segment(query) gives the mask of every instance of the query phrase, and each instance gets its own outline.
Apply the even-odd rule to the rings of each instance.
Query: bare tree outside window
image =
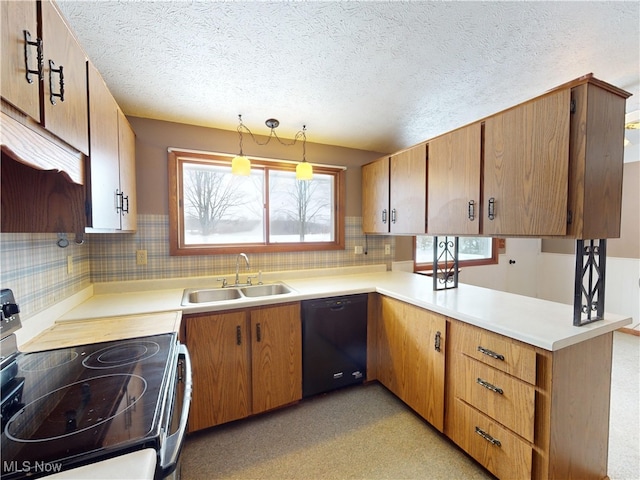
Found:
[[[261,178],[255,178],[239,177],[231,175],[226,167],[186,164],[184,170],[185,227],[192,231],[192,235],[202,237],[201,243],[213,235],[218,235],[220,242],[214,243],[225,243],[224,235],[230,231],[245,231],[254,230],[260,222],[262,201],[258,202],[259,206],[256,210],[255,201],[256,193],[262,198],[261,190],[262,186]]]
[[[344,196],[345,168],[325,165],[314,165],[313,179],[301,181],[295,179],[295,162],[252,158],[250,175],[244,176],[232,175],[231,170],[232,155],[170,149],[169,156],[170,205],[170,251],[172,255],[209,255],[221,253],[288,252],[344,249]]]
[[[313,180],[303,181],[296,180],[294,172],[273,172],[270,177],[272,182],[270,187],[271,205],[271,240],[277,242],[302,241],[333,241],[333,225],[331,213],[333,209],[333,175],[315,175]]]

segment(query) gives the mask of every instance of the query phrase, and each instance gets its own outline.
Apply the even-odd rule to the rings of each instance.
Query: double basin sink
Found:
[[[185,306],[199,304],[211,303],[252,298],[267,297],[277,295],[284,295],[295,291],[282,282],[275,283],[257,285],[221,287],[206,289],[186,289],[183,294],[182,305]]]

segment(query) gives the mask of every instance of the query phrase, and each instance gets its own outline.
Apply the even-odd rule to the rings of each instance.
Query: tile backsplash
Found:
[[[140,214],[138,218],[138,229],[136,234],[85,234],[85,244],[77,245],[71,237],[68,248],[57,247],[57,234],[32,234],[0,233],[0,285],[4,288],[11,288],[20,304],[23,315],[31,315],[83,289],[92,283],[184,277],[227,275],[235,272],[236,255],[184,256],[169,256],[169,228],[168,215],[156,215]],[[345,250],[279,253],[250,254],[251,272],[294,270],[385,264],[389,269],[394,258],[395,247],[394,236],[365,236],[362,232],[361,217],[345,217]],[[136,265],[136,250],[147,250],[147,265]],[[354,254],[354,246],[363,246],[367,254]],[[384,244],[391,244],[391,255],[384,255]],[[67,268],[71,255],[72,271]]]

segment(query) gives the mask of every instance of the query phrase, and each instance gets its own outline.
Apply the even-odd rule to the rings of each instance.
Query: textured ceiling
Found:
[[[233,130],[241,113],[245,124],[257,134],[269,133],[263,122],[272,116],[280,120],[279,136],[290,138],[306,123],[308,141],[385,152],[393,152],[516,104],[591,71],[598,78],[634,93],[627,103],[627,111],[638,110],[640,59],[640,2],[464,2],[400,1],[384,2],[344,1],[340,2],[94,1],[57,1],[89,56],[126,114]]]

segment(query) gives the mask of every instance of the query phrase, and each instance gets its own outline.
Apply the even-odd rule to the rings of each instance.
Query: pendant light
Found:
[[[311,180],[313,177],[313,169],[311,164],[306,161],[306,125],[304,125],[302,130],[303,144],[303,161],[296,166],[296,180]]]
[[[245,130],[251,137],[256,144],[262,146],[267,145],[273,136],[281,145],[290,146],[295,145],[300,137],[302,137],[303,149],[303,161],[296,166],[296,180],[311,180],[313,176],[313,169],[311,164],[306,161],[306,124],[301,130],[297,132],[292,142],[285,142],[280,139],[275,131],[279,124],[278,119],[270,118],[265,121],[266,126],[270,128],[270,132],[266,141],[261,143],[255,137],[251,130],[243,124],[241,115],[238,115],[239,121],[238,128],[240,153],[232,159],[232,174],[237,175],[250,175],[251,167],[250,160],[243,154],[243,138],[242,131]]]
[[[243,144],[242,129],[245,128],[242,122],[241,115],[238,115],[239,119],[239,125],[237,129],[239,136],[239,143],[240,153],[232,159],[232,175],[246,176],[250,175],[251,168],[251,164],[249,159],[243,154]]]

